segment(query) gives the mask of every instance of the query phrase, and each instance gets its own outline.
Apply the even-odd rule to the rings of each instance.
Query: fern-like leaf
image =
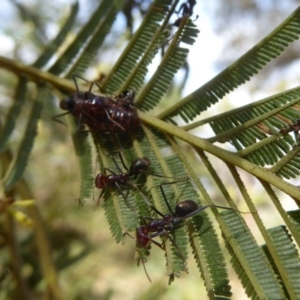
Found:
[[[14,184],[20,180],[22,176],[28,161],[28,158],[31,152],[37,132],[37,124],[39,120],[43,108],[43,104],[45,100],[48,96],[48,87],[44,83],[40,83],[37,87],[37,95],[33,103],[29,119],[24,135],[23,139],[20,144],[12,162],[11,163],[7,171],[3,180],[5,185],[5,189],[8,191],[12,188]]]
[[[10,137],[15,127],[16,123],[16,121],[21,111],[21,109],[24,104],[24,100],[26,100],[27,83],[27,79],[24,77],[20,77],[19,80],[18,85],[16,89],[16,94],[14,98],[14,101],[7,115],[6,119],[5,124],[1,132],[0,141],[0,153],[4,151],[7,145],[8,140]]]
[[[150,45],[153,39],[158,31],[160,27],[159,23],[168,15],[172,13],[169,9],[169,7],[173,2],[170,0],[155,0],[151,5],[148,10],[148,12],[144,18],[143,22],[140,26],[138,31],[134,34],[132,38],[114,66],[103,82],[103,88],[107,91],[111,93],[118,91],[129,75],[135,67],[137,63],[146,50]]]
[[[275,29],[264,39],[235,62],[214,78],[186,97],[163,112],[158,115],[159,118],[170,120],[171,117],[178,115],[182,117],[185,122],[191,120],[224,97],[228,93],[247,81],[273,59],[280,55],[290,43],[298,39],[300,32],[300,8],[297,8],[294,13]]]
[[[228,249],[232,256],[232,264],[242,283],[248,296],[254,299],[285,299],[285,296],[281,286],[277,280],[277,278],[267,260],[264,254],[259,247],[245,224],[243,227],[236,213],[227,211],[222,214],[232,237],[226,244]]]
[[[95,56],[99,48],[102,44],[105,38],[109,32],[114,21],[117,13],[123,5],[124,1],[114,1],[111,6],[111,1],[103,1],[103,5],[106,4],[108,8],[102,9],[107,11],[104,17],[98,25],[94,30],[93,34],[90,35],[88,43],[81,49],[78,57],[76,57],[76,62],[74,63],[66,76],[70,78],[74,74],[82,74],[87,68],[90,64],[92,60]]]
[[[171,43],[161,62],[151,80],[149,81],[136,100],[136,104],[138,105],[141,110],[146,111],[151,109],[157,105],[159,101],[170,86],[175,74],[185,61],[188,53],[188,49],[182,48],[178,46],[179,42],[184,39],[194,36],[195,32],[190,30],[184,30],[187,22],[187,26],[191,26],[191,21],[187,17],[182,20],[182,24],[178,30]]]
[[[190,238],[195,260],[196,260],[207,290],[210,299],[221,296],[226,297],[230,297],[232,293],[229,283],[228,275],[224,258],[223,253],[221,250],[216,233],[211,222],[206,213],[202,212],[201,215],[193,217],[192,222],[188,224]]]
[[[87,139],[86,133],[78,130],[73,133],[73,141],[79,166],[80,172],[80,181],[81,185],[80,188],[79,203],[82,204],[85,199],[90,199],[92,194],[94,180],[93,180],[92,157],[91,150],[91,146]],[[75,127],[75,123],[73,123],[73,128]]]
[[[267,247],[263,247],[270,261],[275,273],[281,276],[282,280],[285,284],[286,289],[289,299],[297,298],[300,293],[300,279],[299,275],[300,269],[300,261],[299,256],[294,244],[292,242],[291,236],[289,235],[285,226],[279,226],[274,228],[268,229],[268,233],[269,233],[280,260],[276,262],[274,262]],[[278,264],[280,265],[278,269]]]
[[[105,0],[100,3],[98,7],[85,26],[81,30],[78,34],[76,38],[68,47],[56,62],[49,70],[49,72],[55,74],[59,75],[66,72],[68,68],[72,67],[74,59],[87,43],[87,42],[94,32],[95,28],[98,26],[102,19],[108,11],[109,7],[113,5],[113,1]]]
[[[51,58],[57,51],[61,44],[65,41],[66,37],[74,23],[76,16],[78,12],[79,6],[78,2],[77,1],[72,5],[70,14],[65,23],[62,27],[59,33],[53,41],[48,45],[40,56],[35,62],[33,65],[34,66],[41,69],[42,68],[46,65]]]

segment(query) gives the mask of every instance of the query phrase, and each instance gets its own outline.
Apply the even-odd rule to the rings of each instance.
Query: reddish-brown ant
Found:
[[[161,218],[156,219],[151,217],[142,217],[144,224],[139,226],[136,230],[136,235],[137,249],[146,249],[150,246],[151,242],[153,243],[165,251],[164,243],[159,243],[153,239],[156,237],[167,237],[178,251],[177,252],[178,256],[185,262],[185,257],[181,252],[175,241],[171,236],[170,233],[177,229],[181,223],[182,223],[187,219],[196,215],[207,208],[212,207],[230,210],[240,211],[234,208],[227,207],[211,204],[200,207],[195,201],[191,200],[187,200],[177,203],[175,207],[175,211],[173,211],[167,199],[162,185],[173,184],[177,182],[171,182],[169,183],[161,183],[160,188],[162,195],[170,213],[168,214],[164,214],[158,210],[158,209],[151,205],[152,210],[156,212]],[[140,254],[140,256],[144,265],[143,257]],[[147,278],[149,277],[146,271]]]
[[[61,100],[60,104],[60,108],[69,112],[54,117],[55,121],[59,117],[66,114],[71,114],[79,118],[79,124],[84,123],[91,129],[98,132],[122,132],[134,129],[140,126],[140,122],[135,108],[133,104],[135,93],[132,91],[123,91],[114,101],[113,98],[96,95],[90,92],[94,83],[92,83],[90,89],[85,92],[80,92],[76,79],[77,77],[82,78],[74,74],[73,78],[77,92],[69,97]]]
[[[152,207],[151,203],[148,200],[137,186],[131,180],[135,180],[141,174],[152,175],[157,177],[168,178],[167,176],[159,175],[148,171],[149,167],[151,163],[149,158],[145,157],[138,158],[132,162],[129,168],[126,165],[120,152],[119,153],[120,160],[126,172],[124,173],[116,161],[114,157],[112,158],[114,163],[116,167],[120,173],[118,174],[114,172],[108,168],[104,168],[105,173],[109,172],[110,174],[106,174],[100,173],[96,176],[95,181],[95,186],[102,190],[99,196],[97,206],[99,202],[107,187],[111,187],[117,189],[121,194],[126,202],[126,204],[132,208],[122,190],[120,185],[132,187],[139,191],[142,197],[148,206]]]
[[[104,172],[110,172],[111,174],[109,175],[101,173],[96,176],[95,181],[95,186],[102,190],[99,196],[97,206],[99,202],[107,187],[112,187],[117,189],[121,194],[126,202],[126,204],[132,208],[122,190],[120,185],[125,185],[133,187],[139,190],[137,186],[131,182],[131,179],[137,179],[138,175],[143,173],[150,174],[147,171],[151,163],[147,157],[143,157],[139,158],[132,162],[129,169],[127,167],[120,152],[119,154],[120,160],[126,172],[123,172],[119,166],[114,158],[112,158],[116,166],[120,173],[121,174],[117,174],[108,168],[104,168]],[[142,195],[148,205],[151,205],[146,198]]]

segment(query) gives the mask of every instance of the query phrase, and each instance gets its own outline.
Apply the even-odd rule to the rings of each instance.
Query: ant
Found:
[[[133,209],[129,202],[127,200],[127,196],[125,196],[121,188],[121,185],[124,185],[133,187],[139,191],[144,200],[148,206],[152,207],[152,205],[137,186],[130,180],[132,179],[137,180],[138,175],[142,174],[151,175],[158,177],[169,178],[169,177],[152,173],[148,171],[151,163],[150,159],[146,157],[141,157],[133,161],[128,169],[126,165],[120,152],[119,153],[120,160],[126,172],[124,173],[116,161],[114,157],[112,159],[117,168],[120,173],[118,174],[114,172],[108,168],[104,168],[104,173],[110,172],[110,175],[100,173],[96,176],[95,181],[95,186],[100,189],[102,189],[98,199],[97,206],[99,202],[107,187],[111,187],[116,189],[120,192],[128,206]]]
[[[174,246],[178,251],[178,256],[185,262],[186,259],[181,252],[175,241],[171,236],[170,233],[177,229],[185,220],[196,215],[207,208],[212,207],[230,210],[240,211],[234,208],[226,207],[213,204],[209,204],[201,207],[193,200],[185,200],[180,202],[176,204],[174,212],[167,200],[163,187],[163,185],[172,184],[177,182],[166,182],[159,185],[162,195],[170,213],[168,214],[164,214],[155,207],[151,205],[152,210],[158,214],[161,217],[156,219],[151,217],[147,217],[143,216],[142,219],[144,221],[144,225],[140,225],[136,230],[136,236],[137,250],[140,255],[145,270],[144,262],[139,250],[140,249],[149,249],[151,242],[153,243],[165,251],[165,245],[154,240],[155,237],[165,237],[169,239]],[[151,281],[147,273],[146,271],[147,278]]]
[[[186,15],[184,14],[189,14],[187,15],[191,16],[193,15],[193,11],[195,4],[196,6],[196,1],[194,0],[187,0],[186,3],[181,4],[180,8],[179,9],[176,13],[179,14],[182,9],[182,16]]]
[[[193,11],[195,4],[196,6],[196,1],[194,0],[188,0],[184,3],[182,3],[180,7],[176,13],[179,14],[182,10],[182,13],[180,17],[171,25],[178,27],[179,27],[181,22],[182,18],[186,15],[192,16],[193,15]],[[196,20],[198,17],[198,15],[196,15]]]
[[[135,92],[131,90],[126,90],[121,93],[121,94],[116,97],[116,103],[120,105],[121,106],[125,107],[134,108],[134,104]]]
[[[133,104],[135,93],[132,91],[124,91],[113,100],[113,98],[96,95],[90,92],[94,84],[101,88],[97,83],[92,83],[88,91],[80,93],[76,78],[86,79],[73,74],[73,78],[77,92],[71,96],[60,101],[60,108],[69,111],[54,117],[55,120],[60,117],[66,114],[71,114],[79,118],[79,124],[84,123],[93,130],[100,132],[122,132],[134,129],[140,126],[140,121],[137,115],[137,111]]]
[[[131,186],[139,190],[139,188],[131,182],[131,178],[132,179],[136,180],[139,174],[144,173],[151,174],[147,172],[147,171],[151,163],[147,157],[142,157],[137,159],[132,162],[129,168],[126,166],[122,156],[119,151],[119,156],[122,164],[126,172],[123,172],[119,166],[114,158],[112,158],[116,166],[120,173],[121,174],[117,174],[108,168],[104,168],[105,173],[108,171],[112,174],[108,175],[101,173],[96,176],[95,181],[95,186],[102,190],[99,196],[97,204],[98,205],[101,198],[105,191],[105,188],[112,187],[118,189],[123,197],[127,205],[132,208],[131,204],[127,200],[127,196],[125,196],[121,189],[120,185],[124,185]],[[148,205],[152,206],[147,199],[143,197]]]

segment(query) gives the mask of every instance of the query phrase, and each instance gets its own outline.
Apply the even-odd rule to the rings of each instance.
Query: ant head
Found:
[[[117,96],[116,102],[123,106],[132,106],[134,101],[135,96],[135,92],[131,90],[125,90],[118,96]]]
[[[69,98],[62,99],[60,102],[60,108],[64,110],[73,110],[73,109],[75,106],[75,99],[73,97],[69,97]]]
[[[179,217],[183,218],[191,214],[199,209],[199,207],[197,203],[192,200],[186,200],[181,202],[180,202],[176,205],[175,210],[175,214],[178,218]]]
[[[129,100],[133,101],[135,97],[135,92],[131,90],[125,90],[119,95],[119,98],[131,99]]]
[[[106,185],[107,184],[106,180],[106,176],[105,174],[101,174],[101,173],[97,175],[95,179],[95,186],[100,189],[104,188]]]
[[[140,173],[146,172],[148,169],[151,163],[149,159],[146,157],[142,157],[137,159],[133,162],[132,163],[130,167],[129,174],[133,175],[137,175],[136,176]]]

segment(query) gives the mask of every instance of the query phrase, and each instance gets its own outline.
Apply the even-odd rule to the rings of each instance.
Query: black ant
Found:
[[[181,22],[182,18],[186,15],[192,16],[193,14],[194,6],[196,5],[196,1],[194,0],[187,0],[184,4],[183,2],[177,12],[175,11],[178,15],[182,10],[181,16],[171,25],[179,27]],[[198,15],[196,15],[196,20],[198,17]]]
[[[132,162],[129,169],[126,167],[125,163],[121,154],[119,153],[120,160],[126,172],[123,172],[119,166],[114,158],[112,158],[116,166],[120,173],[121,174],[117,174],[108,168],[103,168],[106,174],[107,171],[111,173],[110,175],[105,174],[101,173],[96,176],[95,181],[95,186],[102,190],[99,196],[97,206],[101,198],[105,191],[105,188],[110,187],[116,188],[122,195],[128,206],[132,207],[127,200],[127,198],[124,194],[120,186],[120,185],[124,185],[131,186],[139,190],[139,188],[131,182],[131,179],[137,179],[138,175],[142,173],[146,173],[151,174],[147,172],[147,171],[151,163],[147,157],[142,157],[137,159]],[[147,199],[143,197],[148,205],[151,205]]]
[[[121,105],[119,106],[134,108],[134,104],[135,92],[131,90],[126,90],[121,93],[121,94],[117,96],[115,100],[117,104]]]
[[[99,202],[107,187],[111,187],[117,189],[121,194],[126,202],[127,205],[132,208],[122,190],[121,185],[131,186],[139,191],[144,200],[148,206],[152,207],[152,205],[137,186],[130,180],[136,180],[139,175],[142,174],[150,175],[163,178],[170,178],[163,175],[159,175],[148,171],[151,163],[150,159],[146,157],[142,157],[137,159],[132,162],[129,168],[126,165],[120,152],[119,153],[120,160],[126,172],[124,173],[116,161],[114,157],[112,159],[117,168],[120,173],[118,174],[114,172],[108,168],[104,168],[104,173],[110,172],[110,175],[106,174],[100,173],[96,176],[95,181],[95,186],[100,189],[102,189],[98,199],[97,206]]]
[[[151,217],[147,217],[143,216],[142,218],[145,224],[139,226],[136,230],[136,237],[137,249],[144,265],[143,259],[138,249],[148,249],[151,243],[153,243],[165,251],[164,243],[159,243],[153,239],[156,237],[167,237],[178,251],[178,256],[185,262],[185,258],[182,254],[174,239],[171,237],[170,233],[177,229],[185,220],[196,215],[207,208],[212,207],[230,210],[240,211],[234,208],[226,207],[213,204],[209,204],[201,207],[193,200],[188,200],[182,201],[176,204],[174,212],[167,200],[163,187],[163,185],[177,183],[175,182],[170,182],[160,184],[160,188],[162,195],[170,213],[168,214],[164,214],[158,210],[158,209],[151,205],[152,210],[158,214],[161,218],[156,219]],[[146,271],[147,278],[151,281],[147,273]]]
[[[179,14],[182,10],[182,16],[186,15],[186,14],[190,16],[194,15],[193,14],[193,10],[195,5],[196,5],[196,1],[194,0],[187,0],[185,3],[181,4],[181,5],[179,9],[176,13]]]
[[[100,88],[98,84],[92,83],[89,90],[85,92],[80,92],[76,79],[76,77],[83,78],[73,74],[73,78],[77,92],[67,98],[61,100],[60,104],[60,108],[69,112],[54,117],[55,120],[60,117],[66,114],[72,114],[79,118],[79,124],[84,123],[94,131],[103,132],[122,132],[134,129],[140,126],[140,121],[137,115],[137,112],[133,104],[135,93],[132,91],[125,91],[118,95],[114,101],[111,97],[106,97],[93,94],[91,91],[93,84],[96,84]]]

